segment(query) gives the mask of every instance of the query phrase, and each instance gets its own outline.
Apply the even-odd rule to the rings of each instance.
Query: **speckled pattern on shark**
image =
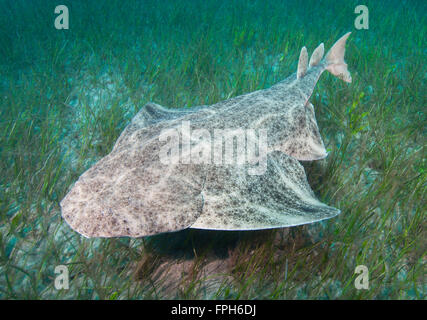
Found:
[[[298,161],[277,150],[269,154],[266,173],[262,175],[249,175],[244,166],[230,168],[224,167],[218,167],[208,172],[203,193],[203,209],[202,213],[191,227],[202,229],[231,230],[250,230],[274,228],[299,225],[327,219],[336,216],[341,212],[337,209],[326,205],[316,199],[307,181],[304,170]]]
[[[324,49],[322,44],[314,51],[309,61],[305,46],[301,51],[297,72],[270,88],[249,93],[209,106],[200,106],[184,110],[170,109],[151,103],[144,106],[122,133],[110,153],[82,174],[71,190],[61,202],[62,216],[72,228],[86,237],[144,236],[184,229],[188,227],[223,230],[248,230],[291,226],[323,220],[339,214],[339,210],[323,204],[316,199],[307,182],[304,171],[298,160],[316,160],[324,158],[327,154],[316,122],[313,105],[308,101],[321,74],[325,69],[348,83],[352,81],[344,61],[345,43],[350,33],[347,33],[335,43],[323,59]],[[248,164],[225,165],[210,163],[175,162],[167,164],[161,163],[159,155],[166,142],[159,137],[167,130],[180,130],[185,122],[191,132],[202,129],[214,136],[215,130],[228,129],[267,130],[267,170],[261,175],[248,175]],[[191,147],[206,148],[206,141],[191,139]],[[234,136],[223,136],[225,143]],[[182,148],[182,141],[178,139],[177,144]]]

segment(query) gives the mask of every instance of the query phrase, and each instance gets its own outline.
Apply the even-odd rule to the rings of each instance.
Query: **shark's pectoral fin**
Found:
[[[337,209],[326,205],[317,200],[307,181],[304,170],[297,160],[277,151],[270,154],[267,161],[266,172],[260,175],[251,175],[247,173],[248,166],[228,167],[220,166],[212,168],[211,172],[207,174],[206,187],[203,191],[204,204],[202,213],[191,227],[202,229],[229,230],[250,230],[286,227],[310,223],[333,217],[341,212]]]
[[[163,164],[159,157],[160,144],[156,142],[145,144],[140,141],[129,143],[124,139],[123,144],[115,148],[110,154],[103,158],[83,174],[75,184],[71,190],[61,202],[62,216],[73,229],[87,237],[117,237],[121,236],[138,237],[179,230],[186,228],[193,224],[202,211],[203,201],[201,192],[205,178],[205,169],[198,165],[177,163],[173,164]]]
[[[142,116],[144,116],[148,124],[152,124],[161,121],[165,121],[175,119],[186,115],[192,113],[196,111],[195,109],[190,109],[192,110],[182,108],[176,109],[178,108],[170,108],[164,107],[158,104],[153,103],[149,102],[141,110]]]
[[[143,141],[144,142],[158,136],[162,130],[166,130],[169,126],[169,122],[200,110],[203,106],[191,109],[179,109],[167,108],[157,104],[149,102],[143,106],[134,117],[129,125],[123,131],[117,141],[113,149],[114,150],[125,145],[129,146],[131,144]]]
[[[153,125],[158,123],[163,122],[170,120],[176,119],[195,112],[199,110],[199,108],[187,109],[167,108],[155,103],[149,102],[142,107],[134,117],[129,125],[125,129],[122,135],[128,135],[136,131]]]

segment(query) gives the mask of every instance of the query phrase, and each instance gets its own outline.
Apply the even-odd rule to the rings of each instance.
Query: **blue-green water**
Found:
[[[427,6],[425,1],[365,1],[368,10],[355,12],[358,1],[213,1],[209,0],[179,1],[12,1],[0,0],[0,297],[4,299],[221,298],[296,299],[300,298],[387,299],[425,299],[426,193],[426,20]],[[310,100],[314,105],[319,128],[329,154],[327,159],[319,163],[304,163],[309,183],[319,199],[342,210],[339,217],[315,225],[263,232],[226,233],[207,231],[186,231],[143,239],[86,239],[74,231],[62,220],[59,203],[81,174],[109,152],[122,131],[144,104],[151,101],[168,107],[183,108],[213,103],[273,85],[296,71],[301,47],[306,46],[310,55],[322,41],[327,49],[348,30],[352,32],[346,51],[346,60],[354,82],[347,84],[329,74],[322,75]],[[371,275],[370,290],[357,290],[354,286],[356,265],[367,265]],[[69,266],[70,289],[55,289],[55,269],[59,264]],[[364,21],[357,20],[360,15],[368,12]]]

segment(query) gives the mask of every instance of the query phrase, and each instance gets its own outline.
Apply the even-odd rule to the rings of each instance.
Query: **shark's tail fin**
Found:
[[[325,57],[326,66],[326,70],[327,70],[334,75],[343,80],[350,83],[352,80],[350,73],[347,68],[347,65],[344,60],[345,48],[346,41],[349,36],[352,32],[348,32],[337,41],[328,52]]]

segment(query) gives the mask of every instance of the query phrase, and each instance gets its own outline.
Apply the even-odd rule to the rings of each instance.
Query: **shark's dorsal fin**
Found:
[[[299,79],[303,77],[306,73],[308,65],[308,55],[306,47],[304,46],[301,50],[301,51],[298,64],[297,73],[297,79]]]
[[[318,65],[318,64],[321,60],[323,58],[324,52],[324,45],[322,42],[314,51],[311,56],[309,63],[309,67],[312,67]]]

